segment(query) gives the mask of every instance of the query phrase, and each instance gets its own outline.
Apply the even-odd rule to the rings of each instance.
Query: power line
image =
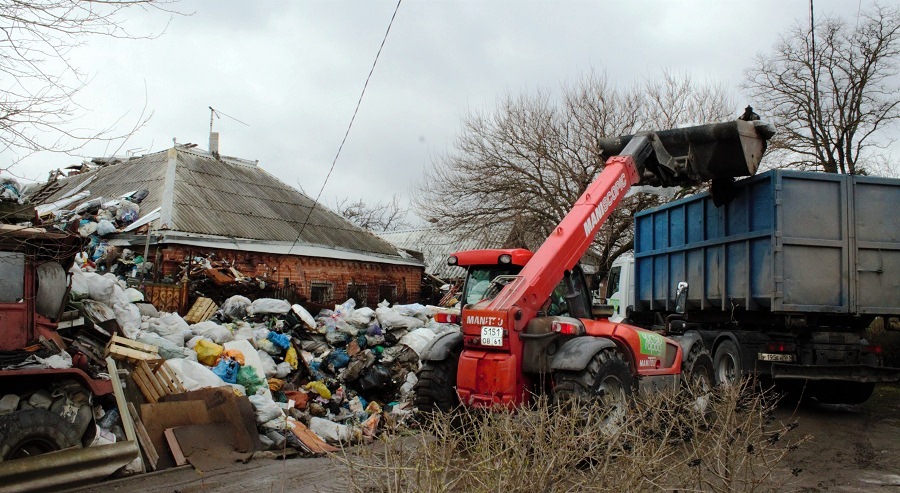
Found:
[[[300,229],[297,236],[287,254],[290,254],[293,248],[299,240],[308,223],[312,213],[317,204],[334,169],[337,161],[345,144],[360,107],[368,85],[378,61],[393,23],[395,19],[402,0],[398,0],[397,4],[389,23],[365,82],[348,126],[324,181],[305,220]]]

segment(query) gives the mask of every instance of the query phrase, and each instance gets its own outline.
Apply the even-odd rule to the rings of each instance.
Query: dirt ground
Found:
[[[877,493],[900,492],[900,386],[881,386],[869,401],[861,405],[824,405],[813,402],[798,405],[781,404],[776,417],[786,422],[798,421],[799,426],[793,433],[810,436],[809,440],[789,455],[783,467],[785,474],[792,474],[790,491],[817,493],[873,492]],[[75,489],[59,493],[95,493],[140,491],[150,493],[224,493],[228,492],[279,493],[326,493],[347,491],[342,485],[343,472],[340,465],[327,458],[295,458],[286,460],[272,459],[256,459],[246,464],[236,464],[229,468],[201,474],[189,466]]]

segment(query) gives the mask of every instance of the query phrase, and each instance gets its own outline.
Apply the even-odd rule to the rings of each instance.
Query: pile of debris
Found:
[[[375,436],[384,426],[395,427],[411,415],[420,352],[429,341],[445,331],[459,331],[459,326],[435,322],[433,316],[435,308],[416,304],[391,306],[386,300],[374,309],[356,306],[353,298],[313,317],[303,306],[272,298],[250,299],[234,295],[218,307],[209,299],[201,298],[184,318],[175,313],[161,313],[143,300],[143,294],[112,274],[85,271],[77,265],[72,266],[71,305],[85,321],[79,330],[63,329],[72,351],[89,358],[89,371],[96,376],[105,372],[105,355],[148,366],[129,376],[150,404],[178,393],[225,387],[238,396],[246,396],[254,411],[259,434],[251,442],[261,449],[282,450],[287,446],[313,454],[334,450],[331,445],[347,445]],[[125,440],[115,417],[98,420],[98,434],[108,441]],[[153,383],[154,375],[161,375],[173,385]],[[72,359],[63,351],[60,366],[72,365]],[[94,415],[109,416],[110,409],[97,410]]]

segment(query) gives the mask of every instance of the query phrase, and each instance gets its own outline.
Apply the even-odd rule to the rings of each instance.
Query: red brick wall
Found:
[[[206,257],[213,253],[219,260],[224,260],[246,276],[268,279],[281,285],[286,277],[290,284],[298,286],[300,295],[310,298],[310,287],[313,282],[333,283],[333,301],[342,302],[347,299],[347,288],[349,284],[366,285],[368,306],[375,306],[379,301],[379,285],[396,285],[397,299],[387,300],[393,303],[410,303],[419,301],[424,268],[411,266],[287,255],[277,255],[219,249],[200,248],[177,245],[170,245],[159,249],[158,253],[151,251],[151,261],[157,257],[161,275],[175,278],[181,271],[182,262],[189,257]],[[361,300],[356,300],[359,307]]]

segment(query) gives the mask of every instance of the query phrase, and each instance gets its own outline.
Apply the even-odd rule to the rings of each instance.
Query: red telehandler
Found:
[[[461,332],[446,334],[432,341],[422,353],[423,366],[416,390],[416,405],[421,412],[448,411],[459,405],[476,408],[516,407],[528,402],[533,395],[550,395],[554,398],[628,396],[636,388],[657,388],[676,385],[682,375],[711,379],[712,360],[692,338],[669,338],[654,332],[609,320],[593,304],[579,261],[589,248],[601,226],[634,184],[665,186],[690,185],[712,180],[712,192],[725,202],[734,177],[753,175],[775,129],[762,121],[736,121],[603,139],[601,145],[611,156],[603,170],[535,253],[523,249],[461,251],[450,256],[447,263],[468,269],[462,295]]]

